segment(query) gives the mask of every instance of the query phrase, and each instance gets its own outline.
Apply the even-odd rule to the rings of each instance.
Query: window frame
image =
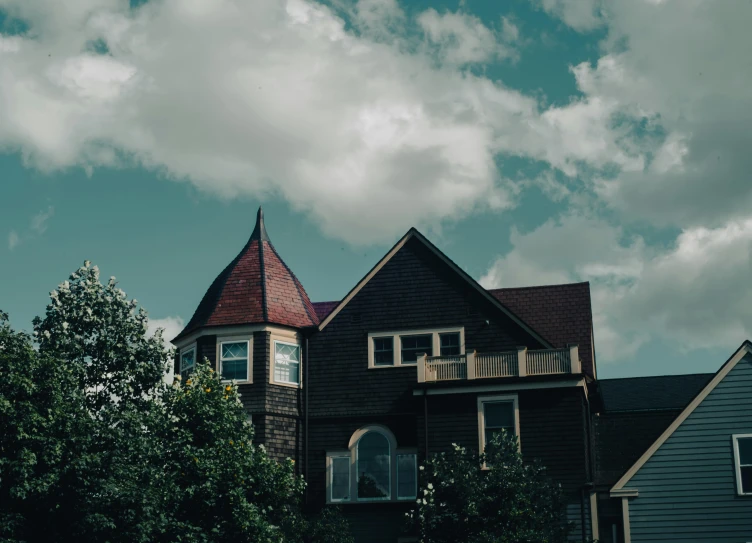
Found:
[[[352,459],[350,453],[337,453],[327,454],[326,458],[327,474],[327,503],[349,503],[352,499]],[[346,459],[348,462],[348,499],[333,499],[334,460],[336,459]]]
[[[184,379],[183,374],[184,370],[182,368],[182,359],[184,355],[192,351],[193,351],[193,363],[191,367],[192,370],[195,370],[197,363],[197,344],[195,342],[179,350],[178,371],[177,375],[179,375],[181,379]],[[188,375],[184,378],[187,379]]]
[[[233,381],[229,379],[222,379],[222,364],[223,360],[222,353],[222,345],[226,343],[247,343],[248,354],[247,361],[247,379],[243,380],[233,380],[239,384],[249,384],[253,383],[253,363],[253,337],[245,336],[226,336],[217,338],[216,370],[220,378],[222,383],[229,383]]]
[[[302,388],[303,364],[303,354],[301,342],[296,339],[298,338],[281,338],[271,337],[271,356],[270,379],[271,384],[296,388]],[[298,368],[298,383],[277,380],[275,376],[276,368],[276,346],[278,343],[283,345],[294,346],[298,348],[299,355]]]
[[[415,457],[415,469],[416,495],[418,486],[418,464],[417,447],[399,447],[393,433],[385,426],[377,424],[363,426],[354,432],[349,442],[347,450],[334,450],[326,452],[326,504],[345,504],[349,505],[364,504],[404,502],[414,500],[417,496],[412,498],[398,497],[399,492],[398,479],[398,456],[411,455]],[[357,491],[358,461],[357,448],[361,438],[372,432],[378,433],[386,438],[389,445],[389,496],[384,498],[358,498]],[[350,469],[349,478],[350,488],[348,500],[332,500],[333,482],[333,462],[334,458],[348,458],[350,462]]]
[[[433,354],[440,353],[440,334],[451,333],[459,333],[460,337],[460,356],[466,355],[465,340],[465,330],[463,326],[449,327],[422,329],[406,329],[395,331],[368,332],[368,369],[382,369],[400,367],[416,368],[417,363],[402,363],[402,336],[409,336],[432,335],[432,348]],[[385,338],[391,336],[393,339],[393,363],[389,365],[384,364],[376,365],[374,353],[374,338]]]
[[[514,411],[515,434],[517,438],[518,447],[521,452],[520,422],[519,419],[519,400],[517,394],[506,394],[502,395],[482,396],[477,397],[478,420],[479,453],[484,453],[486,443],[485,434],[485,416],[484,405],[489,403],[512,402]]]
[[[439,335],[439,356],[458,356],[460,355],[446,355],[442,354],[441,349],[442,351],[441,338],[443,336],[454,335],[458,335],[458,339],[459,343],[458,346],[461,355],[462,351],[463,343],[461,335],[457,332],[440,332]]]
[[[742,484],[742,480],[741,467],[752,467],[752,464],[741,464],[741,458],[739,448],[739,439],[748,439],[752,440],[752,434],[732,434],[732,443],[734,458],[734,463],[736,486],[738,496],[752,497],[752,490],[749,492],[744,492]]]

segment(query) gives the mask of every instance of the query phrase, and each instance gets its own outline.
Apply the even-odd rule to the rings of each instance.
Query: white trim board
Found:
[[[728,374],[748,353],[752,353],[752,343],[747,339],[718,371],[711,381],[703,388],[672,423],[651,446],[632,466],[611,489],[611,497],[625,496],[625,492],[631,489],[624,489],[625,486],[642,467],[668,439]]]
[[[419,241],[445,263],[471,286],[514,322],[546,348],[554,347],[514,314],[449,258],[428,240],[416,228],[411,228],[394,246],[348,294],[329,314],[319,325],[318,330],[322,331],[352,299],[392,258],[412,237]]]
[[[506,384],[484,385],[477,386],[477,380],[471,381],[465,381],[466,386],[419,389],[413,390],[413,395],[417,396],[430,395],[455,394],[493,393],[498,392],[513,392],[521,390],[528,390],[558,388],[577,387],[582,387],[586,390],[585,378],[565,380],[529,383],[531,382],[521,382]]]

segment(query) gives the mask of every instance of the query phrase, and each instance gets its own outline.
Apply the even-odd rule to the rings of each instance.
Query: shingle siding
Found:
[[[632,499],[629,504],[632,541],[638,543],[675,541],[690,542],[739,542],[752,541],[752,497],[741,497],[737,495],[731,435],[752,432],[752,357],[748,354],[729,373],[630,480],[626,487],[639,489],[639,497]]]

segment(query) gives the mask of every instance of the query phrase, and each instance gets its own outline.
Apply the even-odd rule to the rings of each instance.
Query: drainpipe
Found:
[[[308,379],[309,375],[309,364],[310,358],[309,353],[308,334],[305,337],[305,357],[304,400],[304,471],[306,483],[308,482],[309,470],[308,460],[309,444],[309,407],[308,396],[310,383]],[[306,505],[309,505],[309,496],[308,485],[306,485],[305,498]]]
[[[423,389],[424,407],[424,427],[425,449],[425,456],[426,456],[425,460],[428,460],[429,451],[428,424],[427,394],[427,390]]]

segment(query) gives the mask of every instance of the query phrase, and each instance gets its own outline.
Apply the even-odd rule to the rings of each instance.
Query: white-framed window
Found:
[[[379,368],[410,366],[415,366],[418,355],[424,354],[431,356],[437,355],[446,356],[461,355],[465,354],[465,348],[464,327],[450,328],[410,330],[387,332],[373,332],[368,334],[368,368]]]
[[[218,342],[218,371],[221,377],[222,381],[252,382],[252,341],[247,338],[221,338]]]
[[[386,427],[379,425],[372,425],[360,429],[353,434],[347,451],[328,452],[326,457],[327,467],[327,502],[335,503],[391,502],[405,500],[415,500],[417,493],[417,453],[415,449],[398,448],[394,436]]]
[[[417,498],[417,456],[414,452],[407,454],[397,454],[397,496],[399,500],[408,499],[412,500]]]
[[[497,395],[493,396],[479,396],[477,402],[478,410],[479,450],[481,453],[485,450],[486,444],[491,440],[493,436],[502,432],[511,433],[516,436],[519,443],[519,414],[518,399],[517,395]]]
[[[273,359],[272,382],[278,384],[300,386],[301,349],[300,344],[277,340],[273,340]]]
[[[733,447],[734,451],[734,461],[738,495],[752,496],[752,434],[737,434],[732,436]]]
[[[196,345],[194,344],[180,351],[179,374],[183,380],[187,379],[190,374],[194,371],[196,362]]]
[[[332,455],[327,458],[328,462],[328,483],[329,489],[328,498],[329,502],[333,503],[350,501],[351,483],[350,484],[351,464],[351,455],[349,454]]]

